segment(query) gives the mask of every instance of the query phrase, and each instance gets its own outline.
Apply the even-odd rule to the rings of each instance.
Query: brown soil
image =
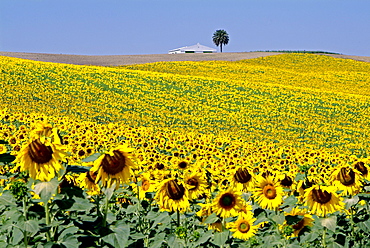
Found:
[[[38,61],[61,63],[83,65],[113,66],[147,63],[163,61],[195,61],[214,60],[237,61],[235,60],[249,59],[267,56],[277,55],[282,53],[270,52],[251,52],[229,53],[196,54],[161,54],[139,55],[104,55],[100,56],[84,55],[75,55],[55,54],[33,53],[11,52],[0,52],[0,56],[6,56],[27,59]],[[370,62],[370,57],[345,55],[328,55],[337,58],[342,58],[358,60],[359,61]]]

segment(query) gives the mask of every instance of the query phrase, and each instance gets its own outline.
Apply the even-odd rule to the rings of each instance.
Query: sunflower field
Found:
[[[283,54],[255,59],[237,61],[163,62],[114,67],[87,66],[40,62],[0,56],[0,247],[48,247],[52,248],[89,247],[149,247],[153,248],[210,247],[236,248],[241,247],[370,247],[370,103],[370,63],[319,55],[307,54]]]

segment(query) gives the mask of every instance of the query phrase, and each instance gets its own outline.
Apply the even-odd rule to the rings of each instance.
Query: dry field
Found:
[[[281,53],[269,52],[250,52],[228,53],[198,54],[160,54],[138,55],[102,55],[98,56],[86,55],[75,55],[57,54],[35,53],[9,52],[0,52],[0,56],[6,56],[27,59],[38,61],[61,63],[84,65],[112,66],[138,64],[165,61],[193,61],[216,60],[234,61],[238,60],[249,59],[280,54]],[[340,58],[352,59],[360,61],[370,62],[370,57],[345,55],[328,55],[333,57]]]

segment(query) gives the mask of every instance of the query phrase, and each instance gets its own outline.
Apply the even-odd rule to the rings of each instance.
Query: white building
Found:
[[[182,47],[180,48],[169,50],[168,54],[186,53],[216,53],[217,51],[217,50],[197,43],[196,45]]]

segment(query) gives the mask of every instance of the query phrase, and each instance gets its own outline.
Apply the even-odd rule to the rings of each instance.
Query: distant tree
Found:
[[[220,46],[220,50],[222,54],[222,45],[227,45],[229,41],[229,37],[228,33],[224,30],[216,30],[213,35],[213,41],[216,46]]]

